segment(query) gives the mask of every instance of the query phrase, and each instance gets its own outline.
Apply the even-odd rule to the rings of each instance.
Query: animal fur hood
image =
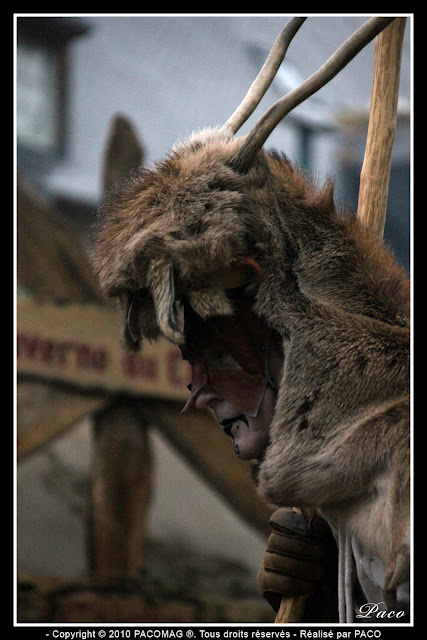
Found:
[[[209,128],[176,145],[164,160],[133,175],[126,183],[109,195],[100,211],[92,262],[105,295],[119,298],[125,319],[125,335],[129,346],[137,347],[143,339],[155,339],[162,334],[179,345],[184,341],[182,301],[183,295],[201,317],[233,314],[233,303],[223,283],[248,270],[248,257],[255,257],[262,270],[262,279],[249,266],[250,278],[243,280],[254,295],[253,309],[283,338],[285,357],[284,373],[271,432],[271,443],[259,472],[260,491],[271,503],[304,506],[344,499],[361,491],[366,466],[358,473],[358,452],[353,456],[349,479],[344,478],[344,464],[333,473],[328,466],[338,450],[337,433],[347,433],[351,439],[353,421],[373,406],[383,407],[408,391],[408,281],[384,244],[365,231],[353,216],[336,212],[331,182],[319,187],[280,153],[260,151],[247,173],[238,173],[232,162],[243,139]],[[370,464],[384,464],[384,456],[372,454]],[[370,446],[369,429],[365,430],[361,446]]]
[[[167,158],[150,168],[144,168],[109,194],[99,213],[93,255],[94,268],[105,296],[119,298],[127,319],[132,300],[136,308],[131,316],[135,337],[155,339],[162,333],[177,344],[183,341],[182,323],[177,302],[170,310],[171,287],[177,294],[185,292],[196,312],[203,317],[232,314],[232,305],[225,292],[222,277],[226,271],[244,264],[248,256],[256,256],[263,269],[263,280],[256,295],[255,310],[270,324],[275,325],[278,290],[285,274],[295,276],[296,261],[302,262],[308,249],[302,244],[315,234],[316,246],[309,247],[318,254],[318,262],[322,261],[322,244],[334,243],[323,259],[332,259],[341,267],[341,276],[350,275],[349,292],[340,291],[341,283],[332,278],[328,283],[319,273],[308,274],[298,283],[303,291],[344,308],[356,309],[383,318],[395,315],[395,302],[407,305],[407,287],[401,292],[402,274],[386,251],[380,258],[387,270],[392,269],[394,276],[389,286],[400,298],[377,306],[378,302],[365,296],[363,310],[356,299],[349,304],[358,284],[363,286],[367,274],[350,273],[354,260],[346,265],[346,260],[355,247],[347,226],[354,227],[353,220],[337,218],[333,200],[333,185],[317,186],[282,154],[260,152],[249,173],[241,174],[233,170],[233,159],[243,139],[230,137],[220,131],[208,129],[175,146]],[[362,249],[374,270],[378,268],[378,244],[365,236]],[[333,217],[339,225],[340,237],[335,239],[329,234],[328,221]],[[127,333],[129,345],[135,342]],[[176,322],[169,322],[171,312]]]

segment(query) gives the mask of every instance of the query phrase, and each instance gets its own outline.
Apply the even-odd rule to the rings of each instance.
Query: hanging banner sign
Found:
[[[183,360],[179,349],[164,339],[153,343],[145,342],[141,351],[137,353],[130,353],[123,346],[121,335],[121,315],[112,307],[90,304],[39,302],[27,297],[17,297],[17,375],[34,376],[43,379],[68,383],[89,390],[149,396],[185,401],[188,397],[187,384],[191,381],[190,366]]]

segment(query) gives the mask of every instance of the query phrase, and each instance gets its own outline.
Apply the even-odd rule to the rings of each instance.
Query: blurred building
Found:
[[[139,16],[125,15],[109,17],[17,17],[17,117],[18,169],[28,174],[75,222],[87,227],[100,200],[102,156],[111,119],[117,112],[127,116],[137,128],[146,151],[145,161],[150,162],[164,156],[177,140],[195,129],[222,124],[236,108],[262,65],[274,40],[289,16]],[[372,78],[373,43],[369,44],[344,70],[325,87],[293,111],[274,131],[266,145],[278,147],[320,177],[337,176],[337,200],[356,206],[359,172],[363,157]],[[309,17],[298,33],[276,78],[257,110],[240,131],[246,133],[268,106],[314,72],[367,17],[326,17]],[[409,109],[411,93],[411,21],[409,17],[405,31],[400,88],[400,113],[390,187],[389,207],[385,237],[392,245],[405,268],[409,269],[409,176],[410,142]]]

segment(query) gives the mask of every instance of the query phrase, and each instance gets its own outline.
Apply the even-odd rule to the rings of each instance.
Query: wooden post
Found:
[[[92,482],[91,564],[96,575],[104,578],[134,577],[142,566],[146,523],[151,491],[152,462],[146,423],[135,414],[131,401],[127,399],[125,403],[116,402],[94,417],[94,456]],[[112,121],[105,151],[102,180],[104,194],[143,162],[144,151],[132,124],[125,117],[118,115]]]
[[[375,235],[382,237],[384,230],[386,214],[389,180],[396,125],[402,49],[406,18],[397,18],[376,38],[375,45],[372,96],[365,156],[361,172],[357,215],[361,222],[372,230]]]
[[[129,400],[122,402],[115,402],[108,408],[95,416],[93,469],[92,474],[92,522],[93,568],[95,575],[104,578],[112,578],[135,577],[143,564],[146,523],[151,492],[152,463],[147,429],[141,418],[134,413],[131,402]]]
[[[402,49],[406,18],[397,18],[377,36],[375,42],[374,65],[371,104],[365,156],[361,173],[357,217],[376,235],[382,237],[385,223],[389,180],[396,124]],[[304,615],[306,596],[291,598],[283,598],[275,622],[282,623],[301,622]]]

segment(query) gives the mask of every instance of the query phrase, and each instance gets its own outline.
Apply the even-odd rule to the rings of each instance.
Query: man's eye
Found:
[[[215,357],[209,362],[209,366],[217,369],[236,370],[242,369],[235,359],[228,353],[223,352],[215,355]]]

